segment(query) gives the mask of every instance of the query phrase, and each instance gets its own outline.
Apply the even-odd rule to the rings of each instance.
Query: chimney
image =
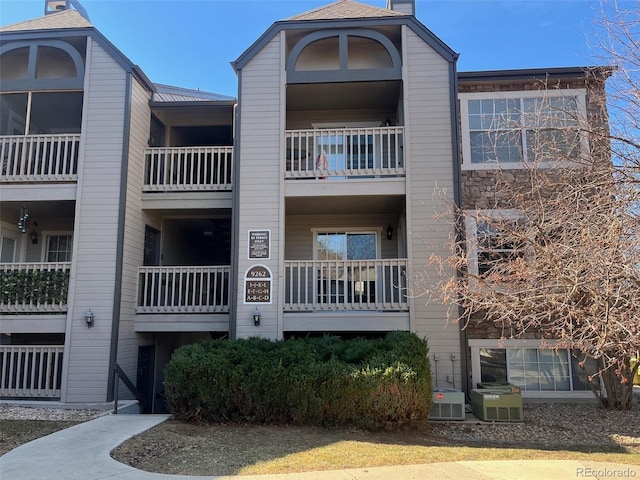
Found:
[[[387,0],[387,6],[386,8],[403,14],[415,16],[415,0]]]
[[[88,22],[90,20],[86,11],[80,3],[79,0],[45,0],[45,7],[44,14],[46,15],[63,11],[67,10],[72,8],[79,12]]]

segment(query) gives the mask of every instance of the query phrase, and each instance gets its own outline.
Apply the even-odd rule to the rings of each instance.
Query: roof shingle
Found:
[[[87,20],[76,10],[69,9],[64,11],[54,13],[35,19],[25,21],[10,25],[0,28],[0,32],[15,32],[20,31],[45,30],[75,28],[88,28],[94,26]]]
[[[289,18],[286,20],[324,20],[343,19],[366,18],[374,18],[400,16],[405,16],[406,14],[388,9],[375,7],[350,0],[338,0],[333,3]]]

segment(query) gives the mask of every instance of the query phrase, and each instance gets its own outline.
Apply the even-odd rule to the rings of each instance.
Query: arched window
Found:
[[[321,31],[312,33],[301,39],[292,49],[287,61],[287,83],[309,83],[347,81],[388,80],[401,79],[401,58],[393,43],[381,33],[371,30],[348,29],[344,30]]]
[[[45,41],[23,42],[8,43],[0,47],[0,90],[5,91],[25,90],[66,89],[75,89],[82,88],[84,76],[84,61],[79,52],[69,44],[60,40],[47,40]]]

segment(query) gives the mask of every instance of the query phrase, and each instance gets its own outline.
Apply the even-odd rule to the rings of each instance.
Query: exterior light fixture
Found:
[[[90,309],[86,311],[84,315],[84,319],[86,323],[88,328],[91,328],[94,324],[94,319],[95,317],[93,312]]]
[[[256,307],[255,311],[254,311],[252,316],[253,316],[254,325],[257,326],[259,326],[261,321],[261,313],[257,307]]]
[[[388,240],[392,240],[393,234],[393,229],[391,225],[389,225],[386,230],[386,235]]]
[[[384,127],[388,127],[391,126],[391,122],[389,118],[388,117],[385,121],[384,125],[386,126]]]
[[[38,240],[39,236],[37,232],[34,229],[30,234],[30,238],[32,242],[34,245],[38,244]]]

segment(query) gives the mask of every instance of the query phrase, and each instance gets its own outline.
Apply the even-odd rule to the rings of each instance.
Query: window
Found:
[[[70,262],[72,254],[72,235],[47,235],[46,252],[46,262]]]
[[[585,90],[555,90],[553,91],[468,93],[460,95],[463,137],[463,169],[502,168],[522,168],[524,163],[540,162],[543,166],[550,161],[574,158],[587,148],[580,133],[579,122],[581,118],[585,118]]]
[[[590,387],[582,368],[578,365],[583,356],[564,348],[540,348],[540,340],[470,340],[472,363],[473,387],[480,382],[508,382],[519,386],[523,392],[535,392],[531,396],[543,396],[549,392],[567,392],[590,391]],[[596,361],[588,358],[586,367],[589,372],[593,373],[597,371]]]
[[[8,118],[7,122],[0,123],[0,135],[24,135],[81,133],[81,125],[83,97],[82,92],[31,92],[27,93],[0,94],[0,115],[4,118]]]
[[[466,217],[466,239],[468,255],[468,272],[472,275],[484,276],[488,274],[502,262],[512,260],[521,254],[522,248],[513,243],[513,236],[504,234],[504,230],[499,229],[501,225],[514,224],[519,221],[519,214],[517,210],[505,210],[484,211],[481,215],[475,211],[469,211]]]

